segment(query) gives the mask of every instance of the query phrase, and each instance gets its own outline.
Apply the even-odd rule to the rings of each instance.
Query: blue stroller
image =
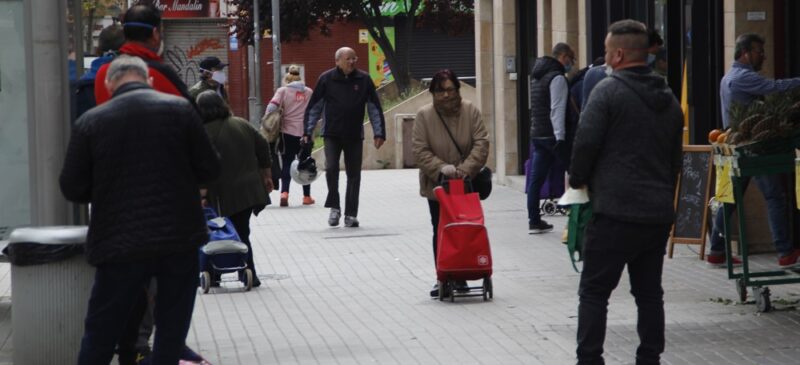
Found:
[[[209,242],[199,249],[200,281],[200,286],[204,293],[208,293],[213,281],[217,279],[221,274],[237,272],[239,279],[244,285],[245,291],[251,291],[254,279],[252,270],[247,267],[247,261],[248,247],[242,242],[230,220],[224,217],[218,217],[214,208],[203,208],[209,230]]]

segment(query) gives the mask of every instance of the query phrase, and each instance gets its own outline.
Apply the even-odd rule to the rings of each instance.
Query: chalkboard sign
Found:
[[[671,232],[669,244],[669,257],[672,257],[674,243],[691,244],[701,244],[700,255],[702,260],[704,254],[708,215],[707,203],[709,199],[712,174],[712,151],[711,146],[689,145],[683,148],[682,167],[676,190],[675,202],[676,216],[675,223]]]

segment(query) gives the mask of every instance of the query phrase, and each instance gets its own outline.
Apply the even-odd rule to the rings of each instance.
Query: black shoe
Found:
[[[459,293],[466,293],[470,291],[469,287],[466,281],[457,281],[455,285],[455,290]]]
[[[260,287],[262,283],[261,282],[257,277],[254,277],[252,287]]]
[[[549,224],[545,221],[543,220],[538,221],[540,222],[533,223],[529,223],[529,229],[531,234],[536,234],[549,232],[553,230],[553,225]]]

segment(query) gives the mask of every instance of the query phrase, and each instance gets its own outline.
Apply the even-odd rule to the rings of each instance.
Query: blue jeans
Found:
[[[783,175],[767,175],[763,176],[755,176],[753,179],[761,192],[767,204],[768,222],[776,251],[782,256],[790,254],[793,250],[793,244],[789,239],[789,223],[787,215],[787,201],[786,190],[783,184]],[[723,235],[724,221],[724,210],[720,208],[715,217],[711,235],[711,245],[709,255],[723,255],[725,252],[725,240]],[[749,179],[743,179],[742,190],[745,191],[749,183]],[[727,204],[725,205],[734,209],[728,209],[732,212],[735,208],[737,204]]]
[[[85,330],[81,343],[78,365],[109,364],[113,358],[115,346],[122,335],[135,301],[140,297],[144,287],[148,285],[151,277],[155,277],[158,285],[155,307],[155,322],[156,330],[153,349],[153,364],[177,364],[184,347],[184,342],[190,326],[198,282],[198,263],[197,250],[193,249],[188,252],[172,254],[158,258],[138,260],[133,262],[103,264],[97,267],[85,322]]]
[[[545,137],[543,138],[530,138],[534,148],[534,154],[531,166],[531,176],[527,190],[527,206],[529,222],[531,224],[539,223],[541,219],[540,212],[540,191],[556,159],[563,159],[556,151],[556,141],[554,137]]]
[[[358,213],[362,158],[363,152],[363,143],[362,139],[347,140],[327,137],[323,139],[325,144],[324,149],[326,160],[325,166],[326,170],[326,180],[328,189],[328,193],[324,207],[341,209],[339,189],[339,164],[340,156],[344,153],[344,161],[347,179],[345,197],[346,201],[344,215],[356,217]]]
[[[578,309],[577,350],[578,364],[604,364],[602,356],[607,324],[607,309],[609,297],[618,284],[624,269],[627,266],[631,289],[630,293],[634,296],[638,311],[637,320],[637,331],[640,341],[636,354],[636,364],[658,364],[665,345],[665,320],[662,283],[663,261],[671,224],[642,224],[620,221],[596,213],[588,223],[585,232],[583,259],[584,263],[579,285],[579,305]]]

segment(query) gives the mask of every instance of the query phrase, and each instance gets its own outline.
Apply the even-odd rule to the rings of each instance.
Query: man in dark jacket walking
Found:
[[[60,178],[61,191],[69,201],[93,204],[86,251],[88,261],[97,268],[88,310],[78,364],[106,364],[110,362],[134,301],[153,276],[160,289],[155,310],[157,332],[154,346],[153,363],[176,364],[179,360],[190,324],[198,278],[197,248],[207,242],[207,230],[201,206],[198,185],[216,179],[220,170],[219,159],[192,105],[186,99],[157,92],[150,87],[147,65],[138,57],[120,56],[108,66],[105,85],[112,96],[111,100],[85,113],[75,124]]]
[[[322,118],[323,124],[321,134],[324,138],[326,180],[328,189],[328,195],[324,206],[331,209],[328,221],[330,226],[337,226],[341,217],[341,206],[338,186],[339,180],[339,160],[343,152],[347,179],[345,214],[345,227],[359,227],[359,222],[357,218],[363,148],[364,130],[363,126],[365,107],[373,129],[375,149],[381,148],[386,138],[385,122],[381,105],[374,85],[368,73],[355,68],[357,57],[355,51],[347,47],[342,47],[335,52],[336,67],[321,74],[315,87],[305,113],[303,143],[310,143],[316,123]]]
[[[527,190],[527,204],[530,233],[542,233],[551,231],[554,226],[541,219],[539,204],[541,188],[556,159],[567,165],[568,146],[566,139],[566,120],[569,96],[568,83],[564,73],[568,73],[575,61],[574,51],[566,43],[558,43],[553,47],[552,55],[539,58],[534,65],[530,99],[532,108],[531,117],[530,137],[534,152],[531,168],[531,177]]]
[[[579,364],[602,364],[603,343],[605,336],[608,299],[617,284],[626,265],[638,310],[638,333],[641,341],[636,353],[636,364],[657,364],[664,349],[664,324],[663,291],[661,284],[663,262],[668,234],[674,218],[674,193],[681,164],[682,146],[682,114],[678,103],[664,79],[647,67],[647,30],[643,24],[632,20],[622,20],[611,25],[605,42],[606,64],[613,68],[612,75],[601,81],[590,95],[579,124],[572,154],[569,183],[572,188],[588,187],[594,215],[586,227],[584,245],[584,264],[579,287],[580,304],[578,309],[577,354]]]

